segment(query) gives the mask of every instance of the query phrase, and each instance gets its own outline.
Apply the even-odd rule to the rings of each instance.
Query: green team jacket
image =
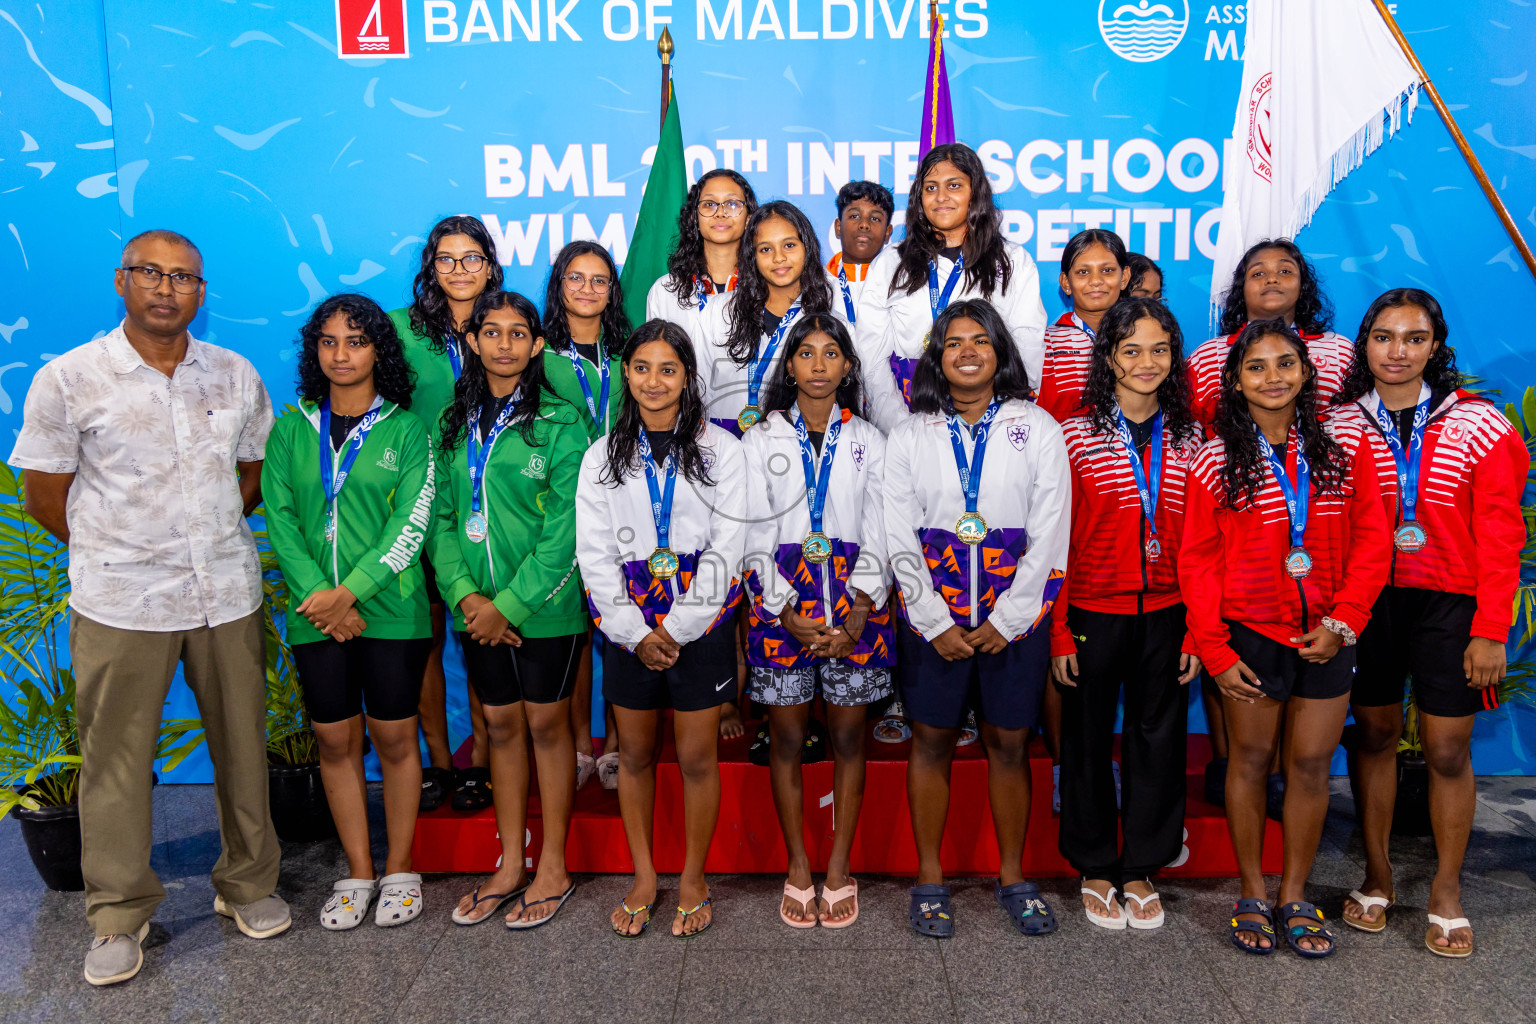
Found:
[[[355,595],[357,612],[366,624],[364,636],[391,640],[431,637],[428,603],[419,557],[432,527],[436,472],[427,431],[413,414],[386,401],[337,498],[335,541],[325,540],[326,502],[320,467],[318,406],[304,401],[278,418],[267,445],[262,480],[268,535],[291,594],[287,628],[290,645],[325,639],[295,608],[314,592],[343,584]]]
[[[576,409],[545,394],[534,428],[535,444],[525,442],[520,424],[507,427],[494,439],[486,469],[482,510],[489,522],[486,541],[472,543],[462,529],[471,504],[466,444],[462,439],[451,452],[435,451],[439,486],[429,556],[446,604],[453,610],[456,630],[465,629],[459,604],[468,594],[485,594],[521,635],[538,638],[571,635],[585,631],[588,616],[575,554],[574,499],[581,461],[589,441]]]
[[[621,410],[625,389],[621,361],[616,353],[609,356],[610,390],[607,408],[598,410],[602,422],[595,422],[587,405],[586,398],[567,352],[546,345],[542,355],[546,375],[550,385],[560,397],[576,409],[591,441],[606,435],[617,421]],[[594,404],[600,399],[601,384],[597,365],[584,357],[579,356],[592,391]]]
[[[447,350],[436,350],[429,338],[416,332],[410,325],[409,308],[400,308],[388,314],[396,329],[408,363],[417,376],[412,396],[412,410],[434,438],[438,435],[440,415],[453,400],[455,379]]]

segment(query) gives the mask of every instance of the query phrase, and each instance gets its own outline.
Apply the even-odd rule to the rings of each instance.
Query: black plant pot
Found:
[[[1397,757],[1398,781],[1392,828],[1392,834],[1407,836],[1425,836],[1433,834],[1429,813],[1427,764],[1422,757],[1401,752]],[[1356,823],[1362,820],[1362,804],[1358,796],[1356,757],[1358,742],[1358,727],[1352,724],[1344,727],[1341,744],[1346,750],[1351,791],[1355,806]]]
[[[334,837],[336,832],[321,779],[319,765],[313,763],[294,765],[268,765],[269,779],[269,800],[272,818],[278,837],[285,842],[306,842]]]
[[[85,890],[81,867],[81,844],[78,805],[70,804],[61,806],[46,806],[33,811],[17,806],[10,813],[19,821],[23,838],[35,867],[47,887],[55,891],[75,892]]]

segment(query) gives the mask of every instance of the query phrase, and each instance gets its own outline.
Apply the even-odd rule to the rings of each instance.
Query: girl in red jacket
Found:
[[[1053,676],[1062,696],[1060,850],[1081,874],[1084,907],[1089,923],[1114,930],[1158,928],[1164,923],[1163,907],[1149,876],[1179,856],[1186,788],[1186,684],[1199,673],[1199,658],[1185,651],[1186,627],[1176,570],[1183,519],[1187,468],[1204,436],[1190,415],[1180,328],[1168,308],[1154,299],[1126,297],[1101,316],[1084,393],[1090,411],[1064,421],[1063,430],[1072,471],[1072,534],[1066,585],[1054,607],[1051,639]],[[1115,721],[1123,682],[1126,696],[1122,742],[1123,812],[1117,805],[1112,767]],[[1118,886],[1128,897],[1124,908],[1114,899]]]
[[[1225,364],[1213,439],[1202,448],[1191,467],[1178,576],[1196,649],[1223,696],[1230,761],[1225,787],[1228,824],[1239,866],[1242,891],[1231,918],[1231,942],[1249,953],[1273,952],[1277,921],[1292,948],[1304,958],[1328,957],[1336,946],[1319,910],[1303,897],[1327,809],[1329,763],[1341,735],[1356,663],[1355,643],[1387,576],[1389,544],[1375,465],[1360,428],[1335,422],[1326,428],[1318,420],[1316,375],[1302,338],[1282,320],[1250,322],[1238,335]],[[1287,781],[1283,812],[1285,847],[1278,916],[1267,903],[1261,867],[1267,773],[1278,744]]]
[[[1461,958],[1473,953],[1473,934],[1460,904],[1460,872],[1477,797],[1469,750],[1476,712],[1497,707],[1525,532],[1520,504],[1530,464],[1526,447],[1495,405],[1462,390],[1441,307],[1433,297],[1419,289],[1394,289],[1377,298],[1366,314],[1355,342],[1355,357],[1330,419],[1362,431],[1375,458],[1394,541],[1390,575],[1360,641],[1361,658],[1350,701],[1358,730],[1356,794],[1362,805],[1367,878],[1344,904],[1344,923],[1362,931],[1382,932],[1394,895],[1388,843],[1396,795],[1396,754],[1402,733],[1404,682],[1411,675],[1430,784],[1430,812],[1440,862],[1430,892],[1427,948],[1440,956]]]

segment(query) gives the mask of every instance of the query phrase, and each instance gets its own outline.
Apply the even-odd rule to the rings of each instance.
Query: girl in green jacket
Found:
[[[586,609],[575,558],[574,493],[588,435],[577,410],[559,399],[546,383],[538,310],[520,294],[496,291],[481,296],[464,334],[474,358],[466,361],[436,447],[440,484],[431,552],[446,603],[453,611],[471,685],[485,714],[496,820],[504,851],[498,871],[459,902],[452,920],[467,926],[486,920],[508,901],[518,898],[505,923],[512,929],[534,928],[550,920],[575,888],[565,866],[565,844],[575,790],[575,753],[569,703],[586,639]],[[543,840],[536,879],[527,878],[523,841],[529,790],[529,734],[538,771]]]
[[[377,894],[376,925],[404,924],[421,914],[421,876],[411,871],[410,855],[422,779],[416,720],[420,681],[433,641],[419,556],[432,526],[435,468],[428,433],[408,411],[414,383],[395,329],[380,307],[362,295],[342,294],[323,301],[302,330],[298,390],[301,404],[278,419],[268,443],[263,479],[268,534],[290,593],[287,635],[319,747],[321,776],[350,870],[320,912],[322,928],[339,931],[357,926]],[[376,881],[370,849],[363,756],[365,707],[368,732],[381,762],[388,848],[384,877]]]
[[[606,435],[619,415],[624,391],[620,353],[632,329],[623,308],[623,296],[618,271],[607,249],[592,240],[578,240],[565,245],[555,259],[546,288],[543,325],[547,348],[546,367],[551,388],[582,415],[590,441]],[[585,785],[595,772],[603,788],[616,790],[619,766],[617,732],[610,709],[606,714],[605,753],[596,759],[592,736],[593,648],[587,648],[583,655],[571,707],[576,747],[577,789]]]

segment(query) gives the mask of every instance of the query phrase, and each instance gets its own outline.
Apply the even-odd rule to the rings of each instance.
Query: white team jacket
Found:
[[[1030,402],[1006,401],[994,419],[984,458],[978,506],[989,532],[978,551],[956,539],[954,530],[966,507],[945,416],[911,414],[888,436],[884,496],[888,556],[905,605],[907,621],[930,642],[955,623],[969,630],[988,620],[1010,642],[1048,624],[1052,606],[1065,578],[1070,534],[1070,467],[1061,429],[1051,416]],[[968,463],[974,461],[969,431],[961,430]]]
[[[688,335],[694,346],[696,356],[701,356],[702,315],[722,301],[730,294],[705,296],[706,305],[704,310],[700,311],[697,295],[687,296],[685,304],[680,305],[677,296],[666,287],[670,281],[670,275],[663,275],[654,282],[647,293],[645,310],[647,319],[663,319],[681,326]]]
[[[895,245],[884,248],[872,263],[857,303],[857,348],[864,370],[867,403],[874,423],[888,434],[910,414],[890,364],[892,355],[914,362],[922,353],[924,339],[932,327],[933,316],[926,282],[909,294],[890,295],[890,285],[901,261]],[[1013,269],[1008,291],[995,291],[990,300],[1002,316],[1023,359],[1031,387],[1039,388],[1044,362],[1044,334],[1048,321],[1040,296],[1039,274],[1032,258],[1017,243],[1005,242],[1005,249]],[[951,302],[984,296],[968,288],[963,275],[951,296]],[[935,261],[941,290],[954,264],[941,256]]]
[[[636,470],[616,487],[601,482],[607,463],[607,438],[599,438],[584,454],[576,494],[577,558],[597,626],[607,638],[632,651],[663,616],[669,634],[679,643],[688,643],[711,631],[740,595],[740,568],[746,540],[749,486],[746,459],[739,440],[714,425],[705,424],[701,441],[713,486],[698,485],[678,473],[670,523],[670,547],[681,559],[683,572],[669,581],[653,580],[645,562],[658,545],[644,470]]]

